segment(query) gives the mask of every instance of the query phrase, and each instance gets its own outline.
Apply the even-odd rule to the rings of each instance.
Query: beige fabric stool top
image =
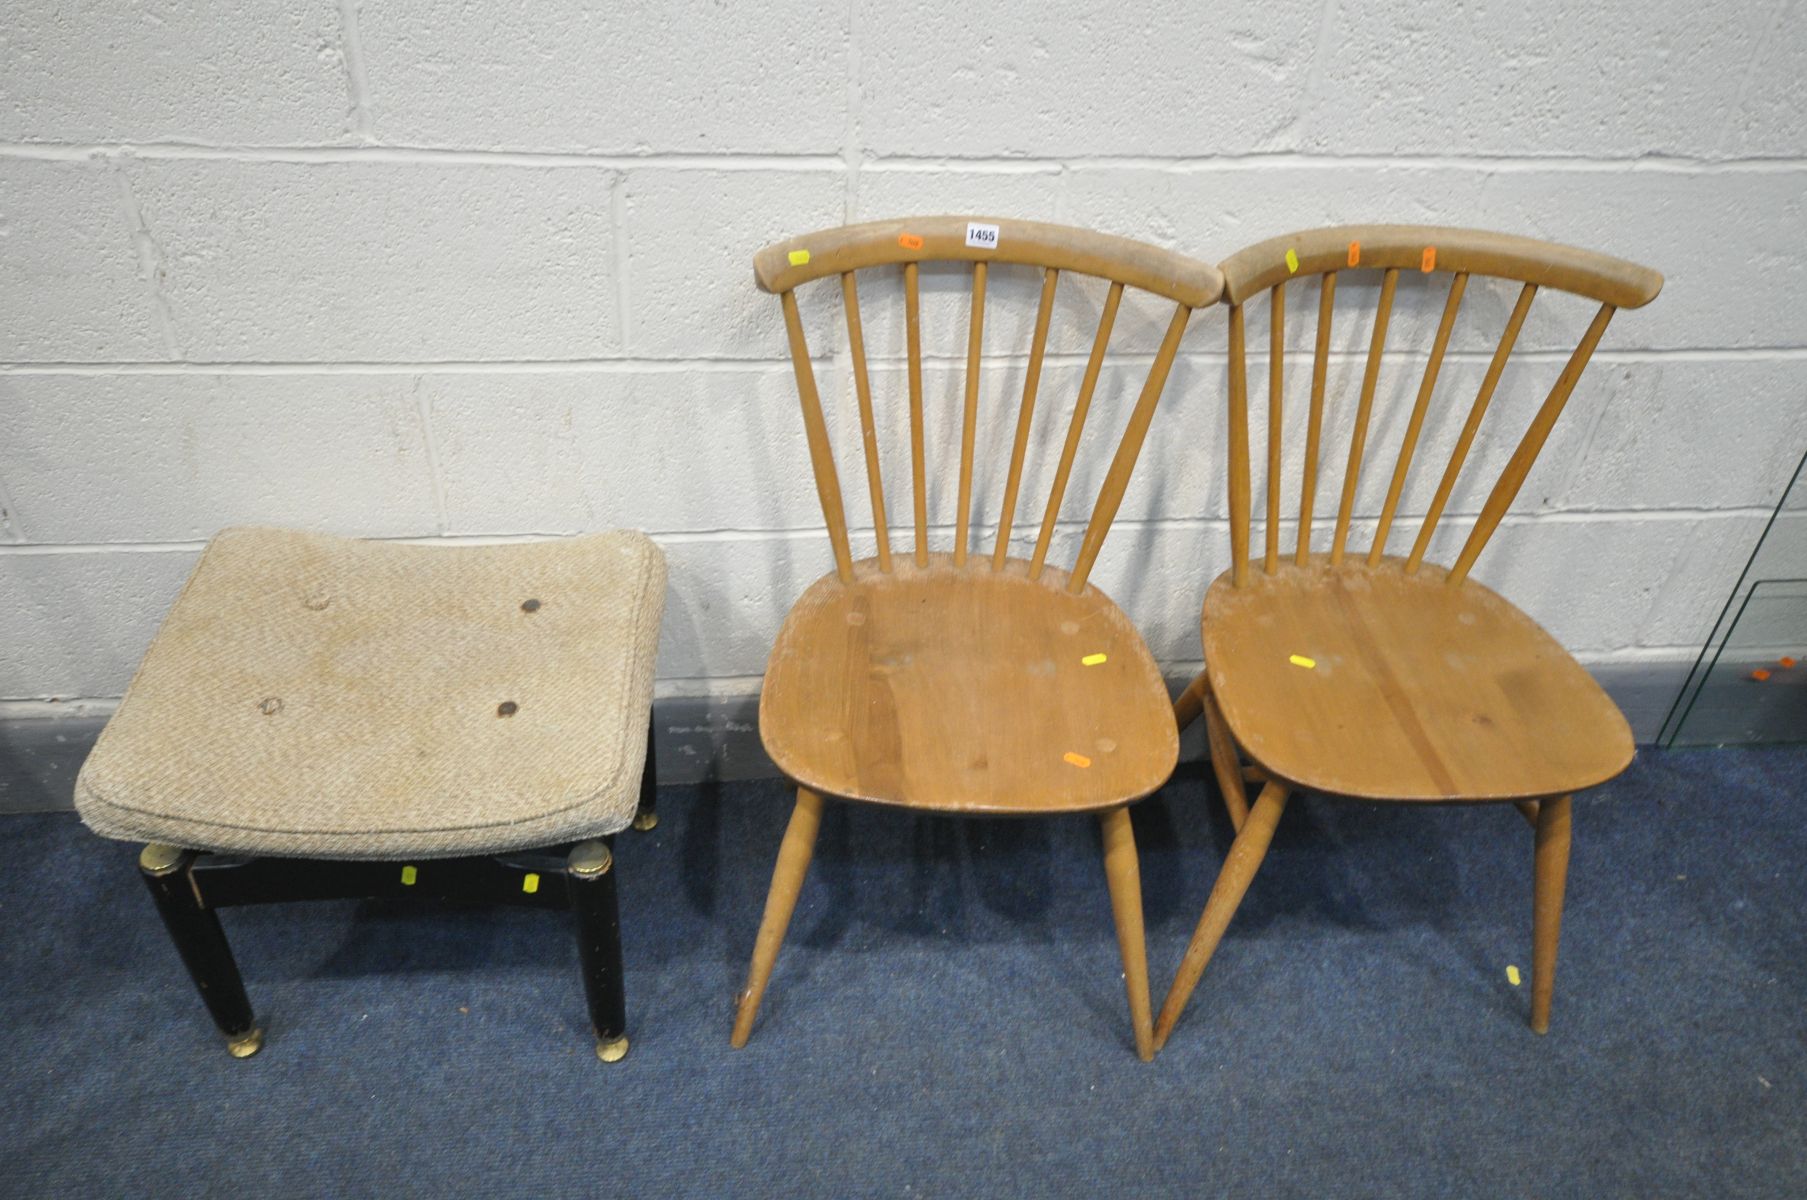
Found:
[[[645,535],[622,531],[528,544],[442,546],[383,543],[275,529],[226,529],[209,544],[78,778],[75,803],[85,823],[104,836],[216,851],[342,859],[391,859],[503,852],[602,836],[628,826],[637,803],[665,581],[664,557]]]

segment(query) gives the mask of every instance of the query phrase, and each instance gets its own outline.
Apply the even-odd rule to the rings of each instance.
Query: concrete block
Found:
[[[6,62],[4,87],[0,87],[0,141],[55,142],[176,142],[246,145],[293,145],[346,140],[349,102],[338,9],[333,0],[244,0],[228,5],[197,4],[189,0],[159,0],[130,4],[69,4],[46,0],[10,0],[0,44]]]
[[[152,360],[169,356],[154,317],[151,284],[143,279],[119,182],[105,164],[0,160],[0,361]]]
[[[502,374],[431,374],[419,383],[430,408],[438,460],[443,474],[449,527],[453,533],[568,532],[624,526],[654,531],[785,529],[818,526],[823,522],[808,463],[793,375],[787,365],[739,369]],[[827,404],[835,446],[857,456],[858,424],[851,405]]]
[[[7,552],[0,562],[0,645],[0,700],[118,696],[122,694],[155,632],[198,558],[198,550],[166,551],[99,551],[72,553]]]
[[[1337,155],[1425,154],[1637,157],[1648,154],[1712,156],[1720,153],[1723,114],[1737,107],[1752,57],[1759,54],[1775,7],[1766,0],[1739,0],[1709,9],[1680,0],[1660,0],[1641,7],[1635,20],[1610,7],[1554,12],[1541,6],[1468,3],[1422,8],[1375,0],[1326,7],[1316,83],[1298,126],[1298,149]]]
[[[863,144],[884,156],[992,156],[1203,155],[1291,147],[1293,120],[1306,93],[1320,5],[1297,0],[1268,5],[1236,3],[1206,14],[1171,0],[1131,12],[1059,0],[1029,12],[986,11],[954,3],[916,3],[900,8],[863,4],[856,22],[862,42],[859,119]]]
[[[305,164],[225,161],[145,161],[128,167],[144,216],[168,263],[165,293],[180,343],[190,358],[203,361],[339,361],[587,358],[618,351],[618,305],[610,215],[611,172],[589,168],[374,162]]]
[[[709,357],[785,358],[788,354],[779,302],[754,287],[752,256],[770,242],[845,223],[845,184],[841,171],[711,170],[650,169],[629,172],[623,184],[630,307],[628,346],[634,356],[670,358]],[[828,281],[799,293],[813,355],[832,351],[840,336],[824,319],[840,307],[839,289]]]
[[[400,375],[133,375],[0,375],[0,408],[10,412],[10,438],[0,445],[0,468],[26,528],[35,541],[73,543],[206,539],[228,524],[277,524],[361,536],[428,535],[438,530],[428,458],[411,377]]]
[[[844,132],[847,97],[848,9],[815,0],[789,0],[779,5],[598,6],[509,2],[472,6],[453,13],[424,0],[364,6],[358,15],[373,122],[381,139],[416,145],[617,153],[711,154],[729,152],[840,153]]]

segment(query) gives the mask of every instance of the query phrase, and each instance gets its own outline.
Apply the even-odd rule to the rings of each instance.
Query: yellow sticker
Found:
[[[523,877],[522,884],[523,893],[530,894],[538,893],[540,877],[537,873],[528,873]]]
[[[1290,248],[1286,251],[1285,258],[1289,273],[1296,273],[1299,268],[1299,260],[1295,250]]]
[[[1090,666],[1100,665],[1107,661],[1107,655],[1103,653],[1095,653],[1084,656],[1081,660],[1083,665]]]
[[[1314,669],[1316,665],[1315,659],[1302,655],[1294,654],[1289,656],[1289,662],[1293,665],[1309,669]]]
[[[793,266],[801,266],[810,263],[810,252],[806,249],[789,251],[788,258],[789,264]]]
[[[1506,974],[1510,984],[1516,987],[1521,985],[1521,978],[1519,970],[1515,965],[1508,965],[1506,969]]]
[[[1092,760],[1088,757],[1075,752],[1068,752],[1062,756],[1064,761],[1076,767],[1083,768],[1088,768],[1091,764]]]
[[[415,866],[411,865],[407,865],[401,868],[401,881],[403,885],[410,886],[415,884],[417,877],[417,870]]]

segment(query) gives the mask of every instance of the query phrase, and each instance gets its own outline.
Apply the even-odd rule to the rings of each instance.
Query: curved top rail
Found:
[[[1348,268],[1387,268],[1449,271],[1507,278],[1578,294],[1618,308],[1638,308],[1656,297],[1664,282],[1661,273],[1628,261],[1561,244],[1490,231],[1461,228],[1405,225],[1348,225],[1302,231],[1266,240],[1235,253],[1221,263],[1226,301],[1237,304],[1297,274],[1316,274]]]
[[[1220,297],[1223,281],[1217,267],[1137,240],[1066,226],[1007,218],[946,215],[878,221],[829,229],[797,237],[764,248],[754,256],[755,278],[761,290],[780,294],[820,277],[878,265],[951,260],[1029,264],[1101,277],[1163,296],[1196,309],[1211,305]]]

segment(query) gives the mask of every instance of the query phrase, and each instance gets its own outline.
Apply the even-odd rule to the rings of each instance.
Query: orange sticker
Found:
[[[1758,668],[1750,671],[1750,677],[1755,680],[1761,682],[1769,679],[1771,673],[1766,669]]]
[[[1068,752],[1062,756],[1064,761],[1076,767],[1083,768],[1089,768],[1092,760],[1088,757],[1074,752]]]
[[[909,250],[919,250],[923,248],[924,242],[922,236],[909,233],[900,233],[897,240],[900,246]]]
[[[1353,267],[1358,266],[1360,259],[1360,241],[1351,241],[1349,244],[1347,262],[1348,266]]]
[[[1436,268],[1436,250],[1433,246],[1424,248],[1421,263],[1421,271],[1429,273]]]
[[[1791,657],[1784,657],[1779,660],[1779,665],[1785,669],[1791,669],[1797,665],[1797,660]]]

